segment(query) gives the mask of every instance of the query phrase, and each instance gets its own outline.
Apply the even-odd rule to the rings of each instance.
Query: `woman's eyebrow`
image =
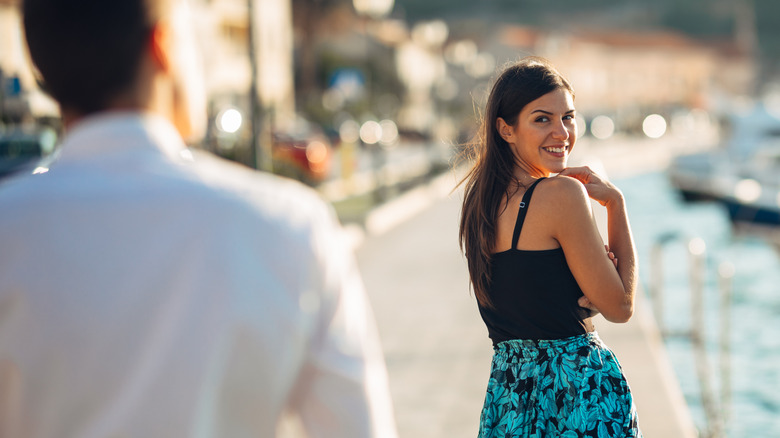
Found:
[[[539,109],[537,109],[533,111],[530,114],[541,113],[548,115],[553,115],[553,113],[545,110]],[[573,113],[577,110],[574,109],[571,109],[567,111],[563,114],[568,114]]]

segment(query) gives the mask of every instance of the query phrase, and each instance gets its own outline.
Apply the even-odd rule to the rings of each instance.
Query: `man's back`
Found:
[[[0,420],[12,417],[19,421],[17,433],[27,436],[273,436],[282,409],[291,405],[320,436],[370,436],[373,432],[394,435],[381,352],[360,280],[329,209],[311,191],[295,183],[264,176],[184,149],[176,132],[162,119],[121,113],[86,120],[69,134],[51,171],[0,185],[0,388]]]

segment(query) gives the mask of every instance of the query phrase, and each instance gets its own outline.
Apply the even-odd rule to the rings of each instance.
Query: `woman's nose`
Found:
[[[552,136],[556,139],[563,140],[567,140],[570,134],[568,128],[563,122],[558,122],[553,128]]]

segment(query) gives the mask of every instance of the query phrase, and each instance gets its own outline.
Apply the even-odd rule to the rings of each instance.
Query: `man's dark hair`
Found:
[[[23,0],[23,19],[27,42],[32,60],[40,73],[44,88],[65,108],[87,114],[104,110],[113,98],[133,86],[139,71],[141,56],[145,45],[149,43],[155,12],[149,6],[155,0]]]

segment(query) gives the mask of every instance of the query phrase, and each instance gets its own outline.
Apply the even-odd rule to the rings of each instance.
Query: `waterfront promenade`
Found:
[[[457,245],[457,232],[461,193],[448,194],[456,178],[448,174],[373,211],[366,220],[366,233],[358,242],[357,257],[376,316],[387,362],[395,411],[401,438],[475,437],[488,376],[492,349],[473,297],[469,292],[466,265]],[[640,297],[634,317],[628,324],[612,324],[600,319],[595,323],[602,338],[618,355],[634,393],[642,429],[646,438],[695,437],[696,431],[665,352],[647,302]]]

